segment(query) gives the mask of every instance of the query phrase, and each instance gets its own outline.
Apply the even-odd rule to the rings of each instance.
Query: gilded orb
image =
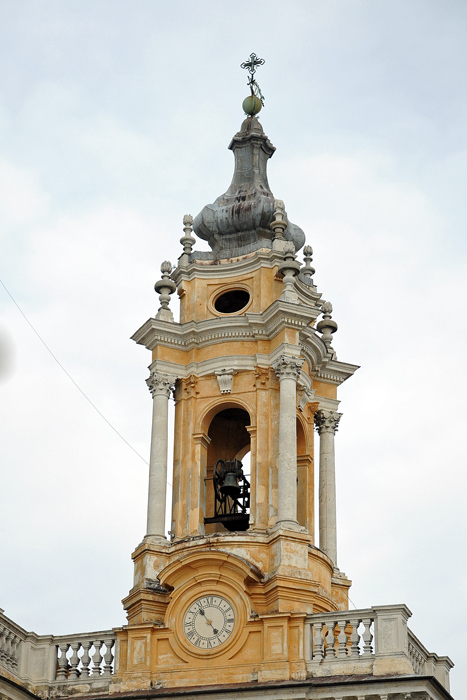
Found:
[[[242,107],[246,115],[252,116],[260,112],[262,105],[261,101],[256,95],[251,95],[243,100]]]

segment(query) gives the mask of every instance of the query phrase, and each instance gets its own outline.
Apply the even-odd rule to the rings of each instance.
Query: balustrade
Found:
[[[339,611],[309,615],[306,620],[305,639],[306,646],[305,655],[308,673],[313,676],[348,674],[370,674],[378,675],[397,672],[401,674],[433,676],[449,691],[449,672],[453,664],[449,658],[429,652],[407,626],[407,621],[411,613],[405,605],[391,605],[351,611]],[[341,666],[338,671],[335,665]]]
[[[449,673],[452,663],[449,658],[429,652],[406,625],[410,612],[403,604],[350,611],[338,611],[308,615],[305,624],[305,656],[308,674],[314,676],[349,674],[381,675],[387,672],[423,676],[434,676],[449,691]],[[98,632],[54,637],[27,632],[7,618],[0,610],[0,673],[15,677],[21,683],[39,690],[46,696],[54,695],[54,687],[62,693],[67,687],[82,686],[81,692],[103,692],[107,690],[114,672],[116,636],[112,630]]]
[[[56,679],[62,682],[72,682],[79,679],[88,678],[93,681],[99,678],[108,679],[113,675],[115,655],[115,635],[111,632],[104,632],[97,635],[75,635],[71,637],[55,638],[57,642],[57,672]]]
[[[415,674],[420,675],[424,675],[425,665],[429,656],[423,651],[419,641],[409,630],[408,651],[409,655]]]
[[[18,666],[18,650],[21,639],[14,631],[3,624],[0,624],[0,664],[9,671],[15,672]]]
[[[101,691],[107,688],[114,672],[116,636],[112,630],[63,636],[39,635],[25,630],[11,620],[0,611],[0,674],[15,678],[27,687],[30,683],[34,688],[43,688],[42,692],[47,694],[54,685],[62,686],[84,683],[89,686],[89,690],[96,689]]]
[[[308,622],[311,626],[311,639],[312,645],[310,659],[319,662],[325,659],[357,659],[361,657],[370,657],[373,653],[373,629],[375,617],[371,610],[363,611],[350,611],[313,615],[309,616]]]

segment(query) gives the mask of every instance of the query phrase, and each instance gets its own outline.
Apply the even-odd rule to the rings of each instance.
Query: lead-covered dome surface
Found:
[[[267,161],[273,155],[275,148],[264,133],[263,128],[256,117],[248,117],[243,123],[240,130],[233,138],[229,146],[234,153],[235,161],[235,169],[231,185],[225,193],[217,198],[213,204],[206,205],[195,218],[193,227],[197,236],[207,241],[214,252],[231,256],[238,255],[262,247],[271,247],[274,235],[270,227],[274,217],[274,196],[270,190],[267,175]],[[305,241],[305,233],[287,219],[287,226],[283,235],[286,240],[293,241],[296,250],[300,249]]]

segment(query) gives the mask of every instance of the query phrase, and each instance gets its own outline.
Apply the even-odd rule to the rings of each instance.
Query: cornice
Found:
[[[275,337],[282,329],[289,328],[302,329],[315,319],[319,313],[318,309],[276,300],[262,313],[246,313],[242,316],[213,318],[197,322],[193,320],[183,324],[158,320],[151,318],[133,334],[132,339],[136,342],[152,350],[156,345],[161,344],[186,350],[216,343],[232,341],[246,341],[269,340]]]
[[[329,383],[339,385],[355,373],[359,368],[359,366],[332,359],[327,362],[325,366],[320,368],[315,377]]]
[[[316,370],[317,367],[323,368],[330,360],[326,346],[322,340],[321,336],[314,329],[308,326],[301,330],[299,337],[300,348],[303,355],[308,362],[311,371]]]
[[[195,279],[215,279],[221,281],[229,280],[233,278],[242,277],[264,267],[272,269],[282,263],[284,258],[283,251],[262,248],[242,257],[207,261],[195,260],[185,266],[179,266],[172,272],[171,277],[178,287],[184,281],[191,281]],[[320,299],[322,295],[316,291],[315,287],[306,284],[297,277],[294,284],[300,302],[314,307]]]
[[[209,279],[214,277],[221,279],[228,277],[242,276],[249,272],[253,272],[261,267],[273,268],[283,261],[283,256],[282,252],[270,249],[262,248],[246,255],[234,258],[207,260],[195,259],[185,267],[179,266],[173,271],[171,277],[178,286],[182,281],[187,280],[191,281],[196,278],[200,278]],[[191,255],[196,256],[196,251]]]

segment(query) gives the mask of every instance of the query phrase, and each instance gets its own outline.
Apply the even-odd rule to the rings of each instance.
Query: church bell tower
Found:
[[[283,201],[272,196],[266,167],[275,150],[257,117],[264,101],[255,79],[255,69],[264,62],[253,54],[241,67],[248,68],[250,94],[242,103],[246,117],[230,143],[236,165],[230,187],[196,216],[186,215],[183,220],[182,252],[175,267],[165,260],[155,287],[161,306],[132,337],[151,352],[147,384],[153,401],[146,534],[134,552],[134,585],[123,602],[128,623],[118,628],[65,635],[41,635],[27,631],[0,611],[0,700],[136,700],[312,700],[453,700],[448,688],[452,659],[429,651],[407,625],[411,610],[402,603],[348,610],[350,581],[338,567],[334,440],[341,416],[336,389],[358,369],[337,359],[332,336],[337,330],[331,303],[323,299],[313,280],[312,251],[301,228],[290,221]],[[170,414],[174,410],[172,501],[170,514],[166,512]],[[199,251],[195,236],[205,242]],[[174,314],[176,293],[180,310]]]
[[[231,187],[194,217],[183,217],[183,251],[174,270],[170,262],[161,263],[162,278],[154,285],[160,296],[160,309],[132,337],[152,352],[148,383],[153,405],[147,527],[146,536],[134,553],[134,585],[124,602],[129,624],[118,630],[119,656],[114,688],[121,692],[161,685],[171,687],[305,678],[306,615],[347,609],[350,581],[339,571],[337,559],[334,440],[341,415],[338,411],[337,389],[358,367],[338,360],[331,341],[338,324],[332,319],[332,305],[323,299],[313,280],[312,248],[305,245],[305,232],[290,221],[283,202],[270,192],[266,167],[275,150],[256,116],[263,100],[253,74],[259,62],[253,54],[248,64],[251,94],[244,102],[245,119],[229,145],[236,161]],[[166,527],[166,505],[169,401],[175,400],[172,515],[170,533]],[[179,321],[174,317],[172,296],[176,292],[180,301]],[[206,242],[211,250],[198,252],[194,235]],[[303,248],[303,264],[296,254]],[[319,484],[319,496],[315,500],[315,484]]]

